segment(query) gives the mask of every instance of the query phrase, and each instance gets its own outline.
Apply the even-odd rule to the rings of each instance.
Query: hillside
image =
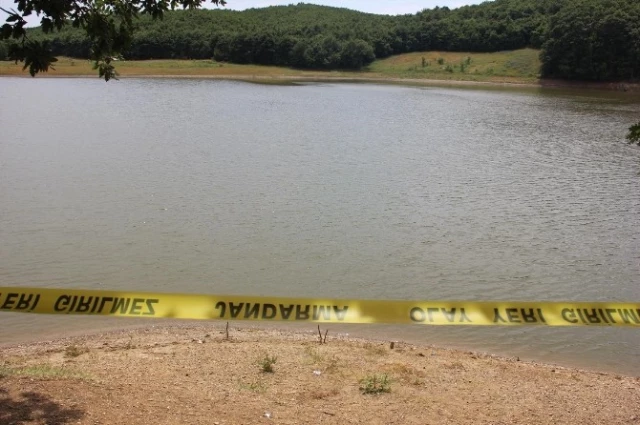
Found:
[[[127,61],[118,61],[117,68],[121,77],[194,77],[245,80],[277,83],[284,83],[305,80],[315,81],[322,80],[347,80],[391,82],[402,81],[406,83],[429,84],[441,81],[458,82],[462,85],[466,82],[531,84],[538,80],[539,60],[539,50],[531,49],[521,49],[513,51],[486,53],[458,52],[417,52],[401,54],[378,60],[357,71],[339,70],[308,70],[277,66],[224,63],[207,59],[191,60],[170,59]],[[96,74],[89,60],[60,57],[53,70],[48,71],[47,76],[92,76]],[[0,76],[23,75],[22,65],[11,62],[0,62]]]
[[[462,52],[495,52],[528,48],[542,49],[540,73],[544,77],[600,81],[635,80],[640,73],[640,3],[635,0],[496,0],[451,10],[446,7],[424,10],[412,15],[393,16],[369,14],[347,9],[303,4],[252,9],[244,11],[216,10],[177,11],[166,13],[163,20],[153,20],[148,16],[141,16],[130,47],[122,55],[128,60],[161,59],[214,59],[219,62],[284,66],[302,69],[329,70],[361,69],[376,60],[405,53],[429,51]],[[91,43],[81,30],[66,26],[59,32],[44,35],[40,29],[30,31],[29,37],[35,40],[49,40],[54,55],[82,58],[90,58]]]

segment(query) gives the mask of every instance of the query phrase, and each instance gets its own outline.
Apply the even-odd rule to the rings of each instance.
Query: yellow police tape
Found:
[[[578,326],[582,325],[629,326],[640,327],[640,303],[592,302],[519,302],[499,301],[495,302],[447,301],[397,301],[286,298],[270,297],[233,296],[90,290],[27,288],[22,287],[0,287],[0,311],[51,314],[67,314],[190,319],[253,320],[334,323],[375,323],[445,325],[507,325]]]

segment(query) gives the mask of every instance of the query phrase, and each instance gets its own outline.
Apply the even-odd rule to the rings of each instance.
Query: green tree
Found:
[[[8,50],[6,45],[4,42],[0,42],[0,61],[3,61],[7,59],[8,55]]]
[[[18,42],[10,45],[8,54],[10,59],[24,63],[24,69],[28,68],[32,77],[41,72],[46,72],[57,59],[52,55],[49,41],[31,40],[25,28],[27,23],[25,18],[35,13],[42,17],[40,22],[42,31],[46,34],[70,25],[76,28],[81,28],[87,35],[91,43],[90,55],[100,76],[106,81],[117,76],[113,63],[124,51],[130,48],[134,30],[134,22],[141,15],[148,15],[155,19],[162,18],[165,12],[181,7],[185,9],[194,9],[202,6],[203,0],[27,0],[14,0],[16,7],[11,10],[2,9],[8,16],[5,23],[0,29],[0,41],[12,39]],[[226,5],[226,0],[210,0],[214,5]]]
[[[618,81],[636,79],[640,74],[640,2],[629,0],[573,0],[567,2],[557,13],[550,17],[541,53],[542,67],[541,73],[545,77],[581,80]]]
[[[364,40],[349,40],[344,46],[341,53],[341,65],[343,68],[354,69],[359,69],[371,63],[375,58],[373,47],[364,41]]]

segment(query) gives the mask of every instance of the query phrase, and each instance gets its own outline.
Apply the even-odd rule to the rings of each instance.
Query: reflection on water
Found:
[[[640,103],[627,96],[586,92],[475,90],[348,84],[307,84],[296,86],[267,86],[223,81],[171,80],[127,80],[106,84],[96,79],[36,80],[0,78],[0,239],[0,282],[5,285],[100,288],[182,292],[388,299],[550,300],[640,301],[639,189],[640,149],[622,142],[627,127],[639,118]],[[453,345],[554,362],[640,374],[640,335],[635,329],[435,328],[416,326],[344,326],[351,334]],[[120,320],[48,317],[3,314],[0,340],[11,342],[132,322]]]

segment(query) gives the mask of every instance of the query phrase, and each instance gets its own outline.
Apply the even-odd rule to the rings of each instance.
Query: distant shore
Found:
[[[504,87],[588,89],[627,92],[640,92],[640,83],[622,83],[580,82],[538,79],[535,75],[537,52],[528,48],[517,51],[474,55],[472,64],[477,65],[473,72],[448,72],[437,66],[422,68],[415,64],[425,56],[433,63],[437,60],[446,59],[446,63],[457,63],[465,53],[435,52],[406,54],[374,62],[366,71],[338,71],[302,70],[283,67],[221,63],[205,60],[168,60],[122,61],[115,64],[121,78],[213,79],[246,81],[270,84],[293,84],[303,82],[354,82],[430,86]],[[70,58],[61,58],[48,73],[39,74],[36,78],[98,78],[97,71],[93,69],[90,61]],[[22,69],[22,65],[11,62],[0,62],[0,76],[21,77],[30,77],[27,71]],[[528,65],[520,70],[508,68],[516,59]]]
[[[300,83],[359,83],[390,84],[420,86],[484,87],[545,88],[591,90],[636,93],[640,92],[640,83],[631,83],[577,82],[558,80],[538,80],[534,81],[492,78],[484,81],[478,80],[467,80],[428,78],[403,78],[360,75],[346,76],[337,76],[328,74],[321,74],[294,76],[285,74],[281,75],[210,74],[122,74],[117,77],[121,79],[182,79],[221,80],[251,82],[266,84],[286,85]],[[37,78],[99,78],[94,74],[72,74],[50,73],[37,76]],[[0,74],[0,78],[5,77],[32,78],[27,74]]]
[[[363,75],[353,76],[337,76],[320,74],[307,76],[275,75],[254,75],[234,74],[223,75],[215,74],[211,75],[203,74],[196,75],[184,74],[120,74],[118,79],[183,79],[222,80],[252,82],[268,84],[284,85],[307,82],[312,83],[330,82],[391,84],[406,85],[416,85],[479,86],[533,87],[543,87],[539,83],[495,80],[489,81],[458,80],[452,79],[428,79],[381,77],[372,77]],[[68,78],[97,78],[97,75],[89,74],[56,74],[37,75],[37,78],[59,79]],[[32,78],[28,75],[0,75],[0,77],[7,77]]]
[[[6,423],[53,423],[104,424],[153,422],[158,424],[323,423],[396,423],[401,424],[450,423],[458,424],[513,423],[577,424],[590,423],[638,423],[640,419],[640,378],[584,371],[471,352],[416,345],[365,340],[329,333],[325,344],[319,344],[317,331],[312,329],[304,332],[230,327],[228,335],[223,324],[190,324],[125,330],[59,340],[6,347],[0,351],[0,417]]]

